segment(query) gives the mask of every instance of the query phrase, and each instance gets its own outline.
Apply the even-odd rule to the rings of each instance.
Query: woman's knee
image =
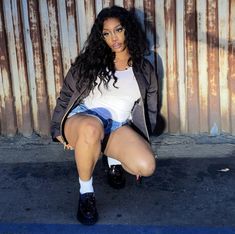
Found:
[[[103,132],[103,128],[101,124],[102,123],[97,122],[98,120],[89,119],[86,121],[84,121],[80,129],[80,134],[79,132],[80,138],[83,138],[86,143],[90,144],[94,144],[101,141],[103,138],[104,133]]]
[[[155,172],[156,168],[156,159],[152,156],[147,159],[143,159],[140,161],[139,166],[140,175],[145,176],[150,176]]]

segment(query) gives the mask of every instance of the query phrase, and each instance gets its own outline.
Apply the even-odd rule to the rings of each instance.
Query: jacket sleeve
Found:
[[[150,68],[149,79],[150,82],[148,87],[147,94],[147,106],[148,118],[151,129],[150,134],[152,134],[156,128],[157,121],[158,103],[158,84],[156,74],[154,69],[152,65],[149,63]]]
[[[54,110],[51,122],[51,134],[53,141],[59,141],[55,138],[60,135],[61,135],[60,130],[60,125],[67,108],[69,102],[76,88],[76,82],[71,72],[71,69],[70,69],[67,74],[64,80],[64,82],[58,98],[57,99],[56,105]]]

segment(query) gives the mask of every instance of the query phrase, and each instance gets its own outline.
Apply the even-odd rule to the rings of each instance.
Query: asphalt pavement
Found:
[[[112,189],[107,183],[104,167],[101,159],[97,164],[94,174],[94,185],[97,201],[97,207],[99,214],[99,221],[94,227],[81,226],[76,220],[79,186],[73,151],[64,151],[61,145],[53,142],[48,138],[42,138],[35,135],[29,138],[19,136],[12,138],[0,137],[0,233],[118,233],[167,233],[171,234],[178,233],[219,233],[223,234],[235,233],[235,136],[227,135],[214,136],[200,135],[172,135],[165,134],[152,138],[152,144],[157,160],[157,169],[153,176],[143,179],[142,184],[136,184],[135,177],[126,173],[126,187],[120,190]]]

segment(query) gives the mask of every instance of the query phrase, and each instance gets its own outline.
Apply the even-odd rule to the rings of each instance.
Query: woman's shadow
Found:
[[[142,11],[138,9],[132,8],[134,9],[130,9],[137,19],[138,23],[139,23],[140,27],[144,33],[150,49],[149,53],[146,57],[152,64],[154,66],[158,84],[158,99],[156,100],[158,103],[158,110],[156,118],[157,118],[157,123],[156,127],[154,131],[154,135],[158,136],[160,135],[165,131],[166,127],[166,119],[162,116],[161,112],[163,95],[163,87],[164,81],[163,83],[164,75],[164,69],[162,60],[161,56],[157,52],[157,48],[159,48],[159,36],[157,35],[155,25],[153,21],[153,17],[150,16],[152,15],[148,15]]]

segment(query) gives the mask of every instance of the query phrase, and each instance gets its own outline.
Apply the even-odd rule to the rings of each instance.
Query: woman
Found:
[[[137,176],[150,176],[155,171],[155,158],[149,143],[149,135],[154,129],[156,124],[157,104],[157,81],[151,64],[143,57],[147,49],[147,44],[135,18],[130,12],[121,7],[115,6],[103,9],[98,15],[84,48],[70,69],[66,77],[53,114],[51,130],[53,139],[62,142],[67,149],[74,149],[76,164],[79,176],[80,190],[77,218],[83,224],[93,224],[97,221],[98,217],[92,180],[93,171],[101,152],[113,159],[113,164],[121,163],[122,167],[128,172]],[[115,167],[120,170],[120,165]]]

